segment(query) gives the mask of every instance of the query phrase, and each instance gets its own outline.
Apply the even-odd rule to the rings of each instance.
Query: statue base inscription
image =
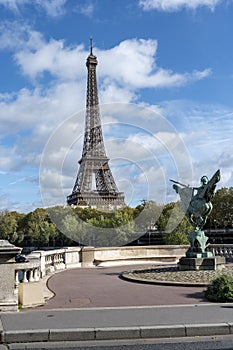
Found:
[[[194,258],[188,257],[183,257],[179,260],[178,265],[178,269],[183,271],[192,270],[220,270],[224,268],[226,262],[225,257],[215,256],[217,257],[192,257]]]

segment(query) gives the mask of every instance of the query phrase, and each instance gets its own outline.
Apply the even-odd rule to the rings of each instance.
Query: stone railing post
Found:
[[[27,260],[27,262],[20,262],[15,264],[15,278],[16,278],[15,282],[18,286],[18,302],[24,307],[29,307],[39,305],[44,305],[43,286],[42,282],[40,279],[40,259],[37,257],[31,255]]]
[[[0,311],[16,311],[18,308],[18,285],[15,279],[15,255],[20,253],[22,249],[15,246],[11,244],[5,240],[0,240],[0,274],[1,278],[0,291]]]
[[[41,251],[40,259],[41,275],[41,277],[44,277],[46,274],[45,257],[45,256]]]
[[[65,248],[64,256],[65,266],[66,269],[73,268],[81,267],[81,247],[69,247]]]
[[[82,267],[94,267],[94,258],[95,248],[93,247],[83,247],[81,250],[81,261]]]

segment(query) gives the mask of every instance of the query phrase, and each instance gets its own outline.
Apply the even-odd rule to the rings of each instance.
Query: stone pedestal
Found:
[[[212,252],[206,250],[206,244],[208,240],[208,237],[206,237],[204,231],[198,230],[200,229],[196,229],[191,232],[189,238],[190,246],[186,253],[186,256],[180,259],[177,265],[179,270],[193,271],[198,270],[219,270],[224,268],[226,261],[225,257],[214,256]]]
[[[216,256],[218,257],[212,256],[214,257],[198,257],[194,258],[187,257],[183,257],[179,260],[178,265],[179,270],[218,270],[224,268],[226,262],[225,257]]]
[[[0,240],[0,277],[1,281],[0,286],[0,311],[16,311],[18,308],[18,293],[15,287],[15,255],[21,252],[21,248],[16,247],[5,240]]]

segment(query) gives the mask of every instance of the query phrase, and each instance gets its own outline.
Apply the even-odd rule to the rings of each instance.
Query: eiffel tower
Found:
[[[92,40],[90,38],[90,53],[87,59],[86,64],[88,73],[87,82],[87,90],[86,109],[84,142],[83,147],[82,156],[79,162],[79,169],[75,183],[72,192],[67,198],[67,204],[75,206],[86,206],[94,208],[102,208],[115,209],[125,206],[124,198],[124,194],[118,190],[108,163],[109,159],[106,155],[103,138],[100,117],[96,71],[97,63],[98,65],[97,57],[93,55]]]

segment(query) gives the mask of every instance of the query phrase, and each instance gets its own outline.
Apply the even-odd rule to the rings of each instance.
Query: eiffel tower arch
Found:
[[[72,192],[67,198],[67,204],[75,206],[86,206],[94,208],[101,208],[106,207],[110,209],[120,208],[125,206],[124,196],[123,192],[119,192],[111,171],[109,165],[109,159],[106,154],[103,137],[100,116],[97,81],[96,74],[96,68],[98,63],[97,58],[93,53],[92,44],[92,39],[90,39],[90,53],[87,59],[86,64],[88,73],[87,78],[87,92],[86,105],[85,128],[82,156],[79,162],[79,168],[75,183]]]

